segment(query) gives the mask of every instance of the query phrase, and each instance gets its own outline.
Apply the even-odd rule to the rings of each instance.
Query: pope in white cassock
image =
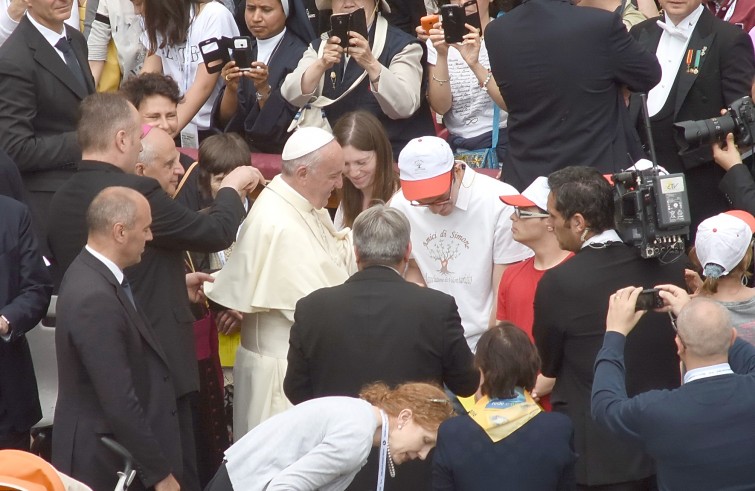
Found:
[[[283,382],[286,371],[290,329],[297,300],[318,289],[342,284],[357,269],[349,230],[336,231],[325,207],[333,190],[341,187],[345,162],[342,150],[331,134],[318,128],[301,128],[290,137],[282,153],[282,173],[274,178],[259,195],[243,224],[233,253],[224,268],[218,272],[214,283],[205,283],[204,288],[207,297],[218,304],[242,312],[241,343],[237,352],[234,370],[234,413],[233,418],[234,440],[237,440],[262,421],[291,407],[283,392]]]

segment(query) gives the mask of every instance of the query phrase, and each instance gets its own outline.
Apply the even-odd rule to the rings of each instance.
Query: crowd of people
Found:
[[[21,490],[35,481],[46,489],[114,490],[124,463],[102,438],[111,438],[129,453],[136,471],[130,490],[480,490],[484,489],[618,491],[755,489],[755,290],[751,287],[755,225],[755,181],[745,147],[751,144],[755,115],[755,5],[745,0],[581,0],[8,0],[0,3],[0,483]],[[642,219],[678,218],[686,249],[649,258],[626,237],[627,199],[618,198],[612,174],[635,186],[659,173],[672,177],[674,189],[656,187],[634,203],[641,214],[663,193],[684,193]],[[31,430],[42,418],[33,351],[26,337],[54,306],[57,391],[49,450]],[[685,140],[677,124],[692,121],[700,128]],[[644,157],[661,166],[642,172],[632,166]],[[24,456],[32,444],[50,464]],[[450,24],[459,23],[461,41],[452,37]]]

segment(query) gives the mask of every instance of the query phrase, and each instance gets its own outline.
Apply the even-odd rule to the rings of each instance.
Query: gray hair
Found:
[[[151,166],[153,162],[157,159],[158,153],[155,147],[155,142],[153,138],[149,138],[149,135],[141,140],[142,145],[142,149],[138,156],[138,162],[143,164],[146,166]],[[153,128],[150,132],[158,130],[158,128]]]
[[[411,229],[409,221],[401,211],[389,207],[382,203],[378,203],[360,213],[355,220],[353,226],[353,233],[354,245],[358,255],[360,263],[364,266],[377,264],[391,266],[399,263],[404,257],[410,242],[410,235]]]
[[[86,219],[89,233],[106,234],[119,222],[127,228],[133,227],[136,220],[138,198],[142,196],[138,191],[124,187],[112,186],[106,188],[97,194],[87,210]]]
[[[688,351],[699,357],[706,358],[718,355],[726,355],[729,349],[732,335],[732,322],[728,311],[723,305],[709,298],[699,297],[693,299],[686,305],[682,309],[677,320],[678,334]]]
[[[321,155],[319,154],[326,146],[323,147],[295,159],[289,160],[282,160],[281,170],[284,175],[289,176],[293,176],[297,168],[302,167],[306,167],[310,169],[314,169],[319,164]]]

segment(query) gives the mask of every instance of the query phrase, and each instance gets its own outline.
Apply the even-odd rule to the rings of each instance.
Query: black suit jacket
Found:
[[[603,341],[609,296],[618,289],[634,285],[646,288],[669,283],[683,286],[684,257],[665,265],[655,260],[641,258],[637,249],[615,242],[603,248],[585,247],[569,260],[545,272],[537,287],[534,304],[533,335],[542,360],[542,374],[557,378],[551,397],[553,411],[565,413],[572,419],[575,431],[575,448],[579,456],[576,467],[576,483],[587,485],[603,485],[644,479],[655,473],[652,461],[639,447],[616,437],[594,423],[590,416],[590,391],[593,380],[593,363]],[[631,395],[654,389],[679,387],[680,376],[673,329],[666,315],[652,312],[644,316],[629,338],[626,351],[627,387]]]
[[[17,27],[0,49],[0,148],[4,149],[16,163],[21,171],[26,190],[30,193],[27,199],[32,212],[38,234],[45,230],[47,208],[51,196],[75,170],[75,163],[81,156],[75,134],[79,104],[88,95],[95,92],[95,84],[88,65],[86,41],[81,33],[69,26],[65,28],[77,59],[84,73],[87,87],[82,87],[63,60],[27,17],[23,16]]]
[[[23,201],[23,187],[20,173],[16,165],[10,157],[0,148],[0,195],[8,196],[18,201]]]
[[[152,486],[172,472],[180,479],[182,467],[180,439],[175,397],[170,378],[167,359],[154,333],[146,321],[133,307],[127,295],[107,266],[84,249],[65,274],[57,305],[56,348],[59,377],[59,391],[54,420],[55,433],[52,460],[57,469],[98,490],[114,488],[123,462],[99,441],[100,436],[107,435],[119,442],[135,457],[137,473],[143,488]]]
[[[736,100],[750,94],[755,73],[755,57],[751,39],[742,29],[718,19],[706,9],[702,13],[690,38],[687,49],[702,53],[697,73],[687,72],[686,53],[679,67],[676,85],[670,94],[674,105],[673,122],[706,119],[719,116],[721,110]],[[713,161],[711,148],[706,145],[681,157],[677,154],[680,149],[678,139],[656,137],[654,143],[660,158],[666,156],[659,164],[671,172],[685,172],[694,225],[708,217],[725,210],[726,202],[716,188],[724,173]],[[630,32],[642,46],[654,53],[657,49],[662,32],[655,17],[637,25]],[[630,111],[637,128],[641,125],[639,96],[634,94],[631,100]],[[645,132],[642,128],[639,135],[644,138]]]
[[[487,26],[485,36],[492,72],[508,108],[509,158],[503,162],[503,179],[521,191],[535,179],[570,165],[588,165],[608,174],[628,166],[628,152],[639,154],[632,147],[635,138],[621,92],[623,84],[636,91],[647,91],[660,80],[661,71],[654,54],[646,50],[630,37],[618,14],[598,9],[578,7],[565,0],[529,0]]]
[[[284,382],[285,395],[295,404],[314,398],[333,395],[356,396],[365,384],[381,380],[390,384],[414,381],[427,381],[446,384],[455,393],[466,396],[474,393],[479,383],[479,374],[473,367],[472,354],[465,340],[454,297],[406,281],[391,269],[377,266],[357,272],[342,285],[318,290],[300,300],[296,306],[295,321],[291,329],[288,367]],[[402,466],[395,480],[388,480],[386,489],[429,489],[429,463],[416,462]],[[355,479],[350,488],[360,491],[374,485],[377,468],[377,452],[372,452],[368,463]]]
[[[47,312],[52,292],[52,282],[37,249],[37,241],[31,229],[31,217],[26,206],[8,197],[0,196],[0,314],[8,319],[11,325],[11,338],[7,341],[0,339],[0,434],[9,431],[27,431],[42,417],[30,351],[24,334],[37,325]]]
[[[140,263],[125,270],[138,304],[146,316],[165,350],[178,396],[198,390],[198,375],[194,347],[192,324],[193,320],[186,291],[183,263],[183,251],[213,252],[227,248],[235,239],[236,233],[244,215],[244,209],[237,193],[231,189],[221,189],[213,205],[204,213],[198,213],[171,199],[154,179],[125,173],[116,167],[102,162],[82,161],[76,174],[54,196],[50,212],[49,243],[62,274],[86,242],[87,230],[85,216],[87,208],[98,192],[109,186],[125,186],[141,192],[148,200],[151,208],[153,240],[148,243]]]

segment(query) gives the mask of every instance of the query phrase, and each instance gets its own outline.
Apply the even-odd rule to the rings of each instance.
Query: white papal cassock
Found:
[[[286,409],[291,405],[283,393],[283,380],[286,371],[289,334],[296,302],[316,289],[341,284],[357,269],[349,230],[336,231],[325,209],[316,210],[309,201],[287,184],[281,176],[276,176],[260,194],[243,224],[233,253],[223,269],[215,274],[217,280],[204,286],[207,297],[221,305],[242,312],[241,344],[238,348],[234,370],[234,440],[237,440],[262,421]]]

